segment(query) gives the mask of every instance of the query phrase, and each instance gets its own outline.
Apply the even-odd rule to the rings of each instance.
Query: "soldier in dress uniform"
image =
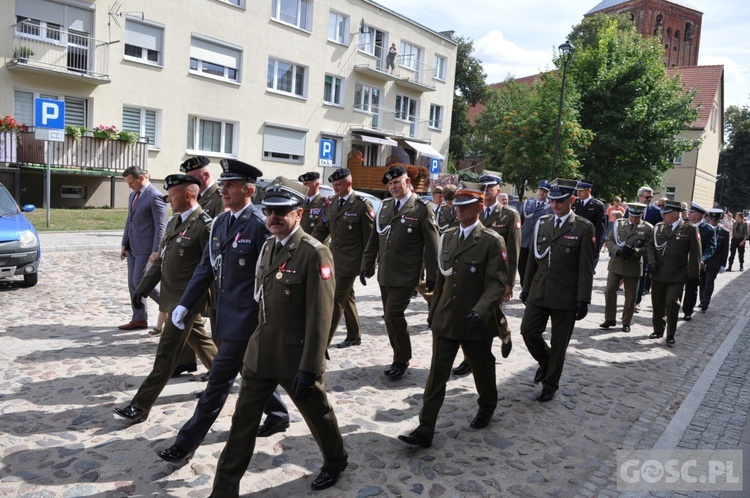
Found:
[[[242,372],[242,381],[228,439],[217,465],[212,497],[238,497],[241,480],[251,460],[262,415],[262,408],[280,385],[287,391],[307,423],[323,455],[323,467],[311,485],[316,491],[333,486],[347,465],[348,457],[333,409],[327,400],[323,375],[326,365],[325,353],[328,343],[334,297],[334,264],[330,249],[299,228],[307,188],[284,178],[266,188],[263,204],[268,227],[273,235],[263,247],[255,274],[255,294],[260,303],[260,322],[247,347]]]
[[[225,159],[220,161],[223,172],[220,177],[223,203],[227,209],[213,220],[210,240],[188,285],[172,315],[172,322],[179,328],[185,328],[184,319],[204,295],[214,281],[216,282],[217,324],[215,335],[219,342],[218,350],[209,372],[208,384],[200,397],[192,417],[181,427],[174,445],[157,453],[161,458],[170,462],[181,462],[190,458],[201,443],[221,411],[242,365],[244,354],[249,340],[258,323],[259,304],[253,299],[253,288],[256,261],[269,233],[263,216],[251,203],[256,181],[263,173],[253,166],[237,160]],[[289,428],[289,415],[280,396],[277,392],[265,407],[267,419],[258,431],[260,436],[267,436]]]
[[[544,215],[552,212],[547,196],[550,188],[550,183],[546,180],[541,180],[538,185],[536,196],[526,200],[520,213],[522,224],[520,249],[518,261],[518,271],[521,286],[523,286],[526,266],[528,259],[533,231],[539,218]]]
[[[153,264],[139,281],[132,299],[133,307],[143,306],[142,300],[161,282],[160,312],[171,313],[176,306],[195,269],[201,258],[209,237],[211,218],[202,211],[196,200],[199,181],[191,176],[177,174],[167,176],[163,184],[174,214],[168,222],[158,255]],[[216,353],[216,347],[203,330],[194,328],[193,323],[201,318],[200,314],[207,304],[203,298],[186,318],[184,330],[180,330],[168,318],[159,339],[153,367],[129,405],[124,408],[114,408],[117,414],[135,423],[145,420],[159,395],[168,382],[178,360],[178,355],[187,343],[192,354],[197,354],[204,365],[209,369]]]
[[[400,435],[399,439],[411,445],[429,447],[432,443],[439,411],[443,403],[452,365],[460,347],[471,364],[479,398],[479,411],[469,425],[476,429],[487,427],[497,405],[495,358],[492,352],[492,338],[500,333],[498,313],[509,277],[506,251],[503,239],[494,230],[483,227],[479,220],[485,186],[480,183],[462,182],[458,187],[454,201],[461,226],[447,230],[440,238],[439,272],[428,318],[433,334],[433,354],[417,428],[408,435]]]
[[[597,243],[596,249],[595,266],[598,261],[600,252],[604,241],[604,236],[606,221],[606,209],[603,203],[591,196],[591,190],[593,186],[593,182],[584,179],[577,181],[576,190],[577,198],[572,207],[573,211],[576,215],[587,219],[594,225]]]
[[[663,337],[666,328],[667,335],[666,344],[674,344],[681,297],[686,280],[693,282],[699,282],[701,255],[700,235],[697,228],[681,219],[681,202],[667,200],[662,210],[663,221],[654,226],[654,235],[651,243],[647,246],[649,271],[652,282],[651,295],[653,315],[652,319],[653,331],[648,338],[655,339]]]
[[[616,325],[617,292],[621,281],[623,282],[625,300],[622,312],[622,332],[629,332],[634,311],[638,281],[643,273],[643,258],[653,235],[653,226],[649,223],[642,220],[642,216],[647,206],[639,203],[629,203],[628,208],[629,216],[625,219],[621,218],[615,221],[606,238],[605,244],[610,254],[610,260],[608,266],[608,276],[605,293],[605,322],[599,324],[601,328],[607,329]]]
[[[575,214],[571,209],[576,184],[575,180],[557,179],[552,184],[548,197],[551,201],[553,214],[542,216],[535,227],[521,298],[526,307],[521,324],[521,334],[530,353],[538,363],[539,367],[534,378],[535,383],[542,382],[543,388],[536,400],[543,402],[552,400],[558,388],[567,349],[576,321],[582,319],[587,315],[592,291],[596,239],[593,224],[586,219]],[[542,336],[551,318],[551,348],[545,341]]]
[[[700,267],[702,275],[706,262],[712,257],[716,249],[717,241],[716,231],[713,226],[704,219],[707,213],[707,210],[693,201],[688,213],[689,222],[698,228],[700,237],[702,252]],[[698,296],[700,281],[692,280],[685,285],[683,301],[682,307],[684,315],[684,320],[690,321],[693,313]]]
[[[714,283],[718,274],[725,272],[729,251],[731,234],[720,222],[724,213],[722,209],[718,208],[708,210],[708,216],[709,222],[716,232],[717,244],[714,252],[712,256],[706,260],[701,273],[701,277],[699,289],[700,293],[700,308],[704,312],[708,309],[714,289]]]
[[[732,236],[730,244],[730,251],[729,262],[727,270],[731,272],[734,261],[735,255],[737,252],[739,261],[739,270],[744,271],[744,259],[745,245],[748,238],[749,229],[742,212],[740,211],[735,214],[735,222],[732,231]]]
[[[214,218],[224,211],[223,203],[220,189],[212,177],[209,166],[210,160],[204,156],[195,156],[183,162],[180,167],[181,171],[200,180],[200,192],[198,196],[198,202],[205,213]]]
[[[482,175],[478,181],[486,186],[482,212],[480,216],[480,220],[484,226],[493,230],[503,238],[506,247],[509,272],[503,302],[507,302],[512,298],[520,248],[521,230],[520,214],[508,206],[504,206],[498,201],[498,197],[502,181],[500,177],[493,175]],[[501,308],[498,312],[500,322],[501,354],[503,358],[507,358],[512,350],[511,332],[507,320]],[[465,358],[452,372],[456,375],[464,375],[472,371],[470,364]]]
[[[458,221],[456,215],[456,210],[453,204],[454,197],[456,189],[456,185],[449,184],[443,187],[443,197],[445,201],[445,205],[437,209],[436,217],[437,225],[440,233],[444,233],[448,229],[452,227],[458,226]]]
[[[382,179],[393,197],[385,200],[381,205],[375,219],[375,228],[372,232],[363,257],[360,275],[361,284],[366,285],[366,279],[375,275],[376,261],[386,326],[390,343],[394,353],[392,365],[384,371],[386,376],[394,380],[402,377],[407,370],[412,354],[411,343],[404,313],[419,282],[424,264],[426,272],[426,287],[428,292],[433,292],[437,270],[437,259],[438,231],[433,213],[410,189],[410,180],[404,167],[398,166],[389,170]]]
[[[327,199],[320,194],[320,174],[314,171],[305,173],[299,176],[298,179],[308,189],[307,193],[307,197],[304,204],[304,211],[300,225],[305,232],[309,234],[312,233],[320,218],[323,211],[323,207]]]
[[[438,218],[438,213],[441,207],[443,207],[446,205],[444,200],[443,191],[443,187],[438,185],[432,188],[432,199],[429,205],[432,209],[436,219]]]
[[[337,329],[342,315],[344,315],[347,333],[345,339],[335,346],[339,348],[361,345],[361,333],[353,286],[356,279],[359,275],[363,254],[373,228],[375,214],[370,201],[353,192],[351,171],[345,167],[334,171],[328,178],[336,195],[328,199],[321,217],[311,235],[323,243],[330,235],[331,239],[329,246],[333,256],[336,270],[334,304],[329,341],[329,345]]]

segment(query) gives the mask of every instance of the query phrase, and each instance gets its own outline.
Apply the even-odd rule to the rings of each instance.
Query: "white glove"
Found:
[[[185,329],[185,325],[183,321],[188,312],[188,309],[181,305],[178,305],[172,313],[172,322],[178,329],[183,330]]]
[[[724,273],[725,271],[725,267],[723,266],[722,265],[719,269],[719,273]]]

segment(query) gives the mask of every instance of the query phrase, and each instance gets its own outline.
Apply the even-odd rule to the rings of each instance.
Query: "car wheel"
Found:
[[[36,285],[38,281],[38,273],[33,273],[31,274],[25,274],[24,277],[24,286],[27,287],[32,287]]]

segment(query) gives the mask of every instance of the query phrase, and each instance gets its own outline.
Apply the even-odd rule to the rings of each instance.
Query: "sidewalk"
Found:
[[[287,396],[293,423],[287,432],[259,440],[241,492],[264,497],[329,497],[620,496],[616,488],[616,450],[661,448],[746,449],[750,438],[747,417],[750,407],[749,271],[721,274],[710,309],[679,325],[674,348],[650,339],[650,299],[646,296],[630,334],[602,329],[607,259],[598,265],[590,314],[578,324],[571,342],[558,396],[547,404],[533,401],[540,388],[532,383],[536,366],[518,332],[523,306],[515,295],[506,310],[513,331],[514,347],[509,359],[501,359],[499,341],[494,342],[500,398],[498,408],[488,429],[474,430],[467,427],[477,408],[472,376],[451,379],[432,448],[420,450],[408,447],[395,438],[415,428],[430,361],[431,337],[425,323],[427,308],[422,298],[414,299],[407,312],[415,354],[405,378],[389,381],[381,373],[391,360],[376,281],[355,288],[363,329],[363,346],[332,351],[325,380],[351,460],[336,487],[314,494],[309,487],[323,461],[311,435]],[[115,328],[129,319],[125,263],[119,260],[120,232],[68,234],[42,233],[43,258],[38,286],[26,289],[14,283],[0,282],[2,349],[0,353],[0,496],[111,497],[139,496],[208,497],[216,465],[230,425],[236,394],[231,395],[219,419],[191,461],[182,467],[170,466],[155,454],[170,445],[183,422],[192,414],[203,370],[171,381],[146,422],[130,427],[111,410],[129,401],[151,367],[157,340],[143,331],[125,332]],[[744,480],[750,484],[749,458],[745,458]],[[156,306],[150,302],[149,310],[155,318]]]

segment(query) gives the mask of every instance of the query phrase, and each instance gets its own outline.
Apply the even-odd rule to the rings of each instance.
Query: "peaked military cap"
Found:
[[[664,205],[661,209],[663,213],[667,213],[675,211],[680,212],[682,211],[682,206],[680,202],[678,201],[671,200],[667,200]]]
[[[478,202],[482,202],[484,200],[484,196],[487,185],[483,183],[465,182],[465,181],[458,184],[453,200],[453,204],[457,206],[466,205]]]
[[[252,165],[233,159],[222,159],[220,162],[223,172],[220,176],[219,181],[241,180],[253,183],[260,177],[263,175],[262,171]]]
[[[641,216],[647,207],[647,205],[640,203],[628,203],[627,208],[628,212],[630,216]]]
[[[183,162],[180,167],[180,171],[187,172],[202,168],[209,164],[210,160],[205,156],[197,156],[190,158]]]
[[[582,179],[578,181],[576,185],[576,190],[581,190],[588,189],[593,187],[593,182],[588,180]]]
[[[392,180],[408,174],[406,169],[402,166],[397,166],[392,168],[386,172],[382,180],[382,184],[386,184]]]
[[[260,203],[265,206],[298,206],[304,203],[309,189],[305,186],[283,177],[278,177],[272,184],[266,187],[263,200]]]
[[[707,213],[707,209],[704,208],[695,202],[691,202],[691,206],[689,210],[689,211],[696,212],[700,213],[704,215]]]
[[[167,176],[164,181],[164,185],[163,186],[165,190],[169,190],[172,187],[179,185],[187,185],[191,184],[200,185],[200,180],[192,176],[184,174],[173,174]]]
[[[351,171],[347,168],[338,168],[328,177],[328,181],[332,183],[339,180],[343,179],[351,175]]]
[[[576,189],[578,182],[575,180],[558,178],[552,181],[551,186],[548,196],[549,199],[558,200],[563,200],[572,196]]]
[[[501,177],[494,175],[483,175],[479,178],[479,182],[487,186],[500,185],[502,184],[502,180]]]
[[[719,220],[723,217],[724,213],[723,209],[719,208],[713,208],[715,209],[710,209],[708,210],[708,214],[711,218],[715,220]]]
[[[303,174],[298,177],[298,181],[302,182],[307,181],[311,181],[318,180],[320,177],[320,173],[312,171],[313,172],[307,172]]]
[[[548,191],[549,192],[551,187],[549,182],[546,180],[541,180],[538,185],[538,189],[543,189]]]

